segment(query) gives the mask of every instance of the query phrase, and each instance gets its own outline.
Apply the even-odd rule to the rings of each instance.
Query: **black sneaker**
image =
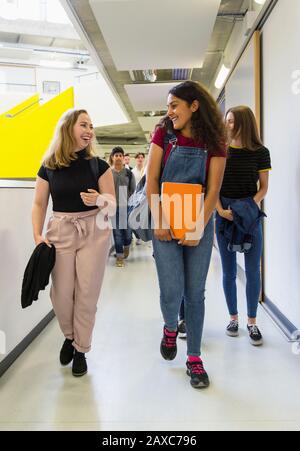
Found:
[[[237,337],[239,334],[239,324],[237,320],[231,320],[229,324],[226,329],[226,334],[229,336],[233,337]]]
[[[180,320],[178,323],[178,337],[184,339],[185,339],[187,335],[186,332],[186,325],[185,320]]]
[[[187,369],[186,373],[190,378],[190,382],[193,388],[207,388],[210,384],[208,376],[204,368],[202,360],[200,358],[200,361],[195,362],[191,362],[187,361],[186,363]]]
[[[72,371],[73,376],[78,377],[82,376],[86,374],[88,369],[87,370],[87,365],[86,361],[85,354],[77,351],[76,349],[73,360]]]
[[[60,351],[60,361],[61,365],[68,365],[73,359],[75,349],[74,348],[72,344],[73,343],[73,339],[65,339],[65,340],[62,347]]]
[[[178,333],[178,331],[174,332],[169,332],[164,326],[163,333],[163,337],[161,341],[160,351],[162,356],[165,360],[172,360],[176,357],[177,351],[177,346],[176,341]],[[170,333],[174,335],[175,336],[170,336],[166,333]]]
[[[263,344],[263,338],[257,326],[255,325],[247,325],[247,328],[249,333],[249,337],[251,344],[255,346],[259,346]]]

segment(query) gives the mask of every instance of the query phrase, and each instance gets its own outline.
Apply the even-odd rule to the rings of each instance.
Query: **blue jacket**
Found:
[[[229,221],[219,216],[218,224],[219,232],[223,234],[228,243],[228,250],[232,252],[238,252],[245,253],[249,252],[252,246],[254,236],[257,232],[259,224],[266,215],[259,208],[251,196],[250,198],[238,199],[221,198],[223,208],[231,208],[233,216],[233,221]]]

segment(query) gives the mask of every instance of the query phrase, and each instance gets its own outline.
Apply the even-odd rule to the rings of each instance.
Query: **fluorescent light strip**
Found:
[[[228,68],[223,64],[221,68],[219,73],[215,82],[215,86],[217,89],[221,89],[222,88],[225,81],[230,71],[230,68]]]

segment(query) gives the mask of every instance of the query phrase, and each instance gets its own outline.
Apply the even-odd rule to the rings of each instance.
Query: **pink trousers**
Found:
[[[97,304],[104,276],[105,268],[109,251],[111,230],[100,230],[96,224],[96,216],[100,210],[93,210],[88,212],[70,213],[64,213],[54,212],[49,221],[46,235],[49,241],[56,246],[56,262],[52,274],[52,285],[50,293],[52,304],[61,329],[65,337],[74,340],[73,345],[78,352],[88,352],[91,348],[92,333],[95,322],[95,317],[97,309]]]

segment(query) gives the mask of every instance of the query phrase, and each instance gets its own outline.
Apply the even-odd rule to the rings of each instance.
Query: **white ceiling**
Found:
[[[178,85],[178,81],[174,83],[136,84],[128,85],[124,86],[127,93],[134,109],[134,110],[138,112],[143,111],[162,111],[166,110],[167,98],[168,93],[174,86]]]
[[[88,0],[110,52],[115,65],[118,70],[157,69],[184,68],[198,68],[202,67],[205,55],[212,33],[221,0],[112,0]]]
[[[163,116],[157,116],[153,117],[138,117],[138,120],[144,132],[152,132],[155,128],[155,127]]]
[[[102,126],[128,123],[128,119],[119,105],[111,90],[109,90],[103,77],[99,75],[97,79],[91,81],[88,76],[86,81],[82,81],[78,84],[74,86],[74,96],[76,108],[80,109],[82,108],[87,110],[92,118],[95,127]]]

